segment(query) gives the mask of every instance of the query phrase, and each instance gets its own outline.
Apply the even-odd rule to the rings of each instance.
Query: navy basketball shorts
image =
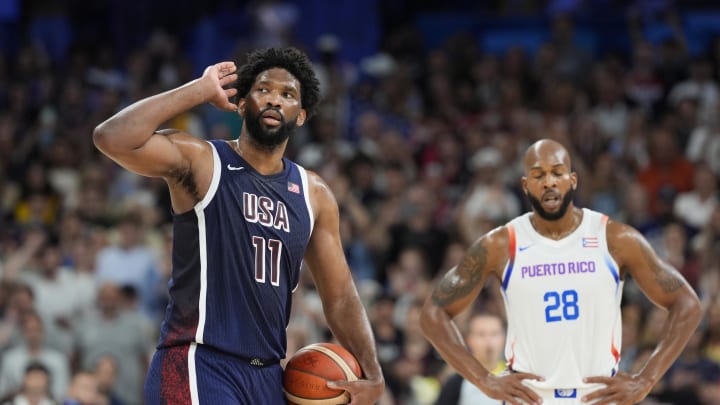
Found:
[[[170,405],[253,404],[282,405],[287,404],[282,390],[282,367],[277,363],[265,366],[252,365],[247,361],[213,349],[194,344],[160,349],[154,355],[149,368],[144,389],[145,405]]]

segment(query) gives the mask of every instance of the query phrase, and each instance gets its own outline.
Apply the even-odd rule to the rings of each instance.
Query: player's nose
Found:
[[[281,97],[278,91],[272,91],[268,92],[265,96],[265,101],[267,106],[270,107],[276,107],[274,108],[280,107],[281,103]]]

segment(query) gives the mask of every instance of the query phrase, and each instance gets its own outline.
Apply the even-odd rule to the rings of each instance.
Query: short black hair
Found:
[[[281,68],[292,74],[300,83],[300,88],[302,108],[306,110],[308,119],[315,114],[320,98],[319,82],[313,69],[311,61],[305,53],[294,47],[285,47],[283,48],[270,48],[260,49],[249,53],[247,62],[238,69],[238,78],[236,84],[239,97],[246,98],[258,75],[266,70],[274,68]]]
[[[46,367],[44,363],[37,361],[32,361],[25,366],[24,373],[26,375],[31,372],[38,371],[45,373],[48,377],[49,379],[51,375],[51,374],[48,367]]]

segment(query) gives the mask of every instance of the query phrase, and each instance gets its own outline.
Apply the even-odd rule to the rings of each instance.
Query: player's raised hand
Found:
[[[625,405],[637,404],[643,400],[652,389],[652,385],[650,381],[639,376],[635,376],[622,372],[620,372],[612,377],[593,377],[585,378],[583,382],[604,384],[606,386],[587,395],[582,398],[583,402],[591,402],[597,400],[594,405],[606,405],[610,404]]]
[[[507,405],[541,404],[542,401],[539,395],[527,386],[522,383],[523,380],[530,379],[542,381],[542,377],[534,374],[521,372],[511,372],[496,376],[490,376],[484,386],[483,391],[492,398],[504,401]]]
[[[237,90],[233,87],[229,88],[224,88],[237,80],[236,67],[235,63],[226,61],[211,65],[206,68],[201,79],[213,85],[213,92],[208,100],[209,103],[222,110],[229,111],[236,111],[238,107],[235,103],[230,102],[229,98],[237,94]]]

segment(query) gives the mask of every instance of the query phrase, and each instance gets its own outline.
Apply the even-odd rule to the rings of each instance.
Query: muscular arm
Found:
[[[170,186],[174,209],[179,212],[190,208],[207,189],[212,175],[211,150],[208,144],[188,135],[175,130],[158,130],[160,125],[179,114],[205,102],[209,102],[219,108],[227,110],[236,109],[235,105],[229,102],[228,98],[236,93],[235,89],[224,90],[223,87],[236,79],[234,63],[224,62],[207,68],[202,77],[171,90],[139,101],[127,107],[97,126],[93,133],[93,142],[103,153],[123,167],[138,174],[151,177],[164,177]]]
[[[452,319],[468,307],[475,299],[485,284],[489,275],[500,278],[508,257],[508,232],[505,227],[501,227],[480,238],[471,246],[457,267],[450,270],[439,282],[422,309],[420,324],[425,335],[446,361],[460,374],[495,399],[501,399],[513,404],[519,398],[529,402],[538,399],[536,395],[520,385],[521,378],[539,378],[525,373],[518,373],[503,381],[496,381],[490,371],[485,368],[472,356]]]
[[[637,376],[646,381],[647,393],[659,380],[676,359],[697,327],[701,319],[701,306],[696,294],[685,280],[672,266],[658,258],[649,244],[639,232],[629,226],[611,221],[608,225],[608,244],[611,253],[620,266],[622,272],[630,274],[648,298],[656,305],[668,311],[668,317],[657,347]]]
[[[313,210],[316,214],[313,232],[304,259],[311,272],[323,305],[324,313],[330,329],[339,342],[356,356],[363,370],[366,379],[377,385],[375,401],[381,395],[384,381],[377,357],[374,338],[367,315],[353,281],[351,273],[343,252],[339,232],[339,213],[337,204],[329,188],[317,175],[309,173],[309,181],[311,190]]]

